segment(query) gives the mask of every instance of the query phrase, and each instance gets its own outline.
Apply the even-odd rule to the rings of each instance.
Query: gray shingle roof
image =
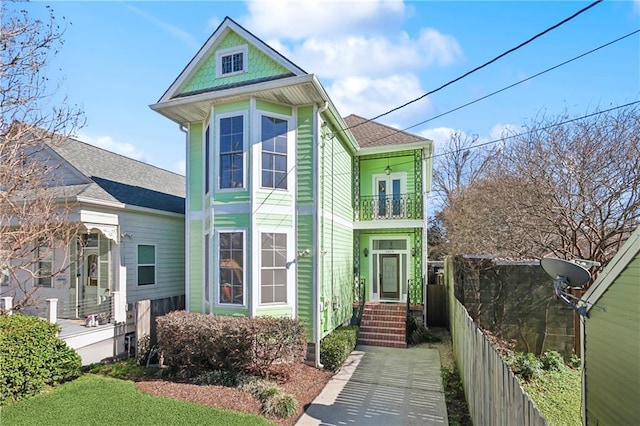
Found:
[[[67,187],[70,194],[105,201],[118,202],[130,205],[183,214],[185,210],[185,202],[186,182],[184,176],[90,145],[75,139],[69,138],[61,144],[50,147],[67,162],[93,182],[86,185],[73,185],[74,188]]]
[[[402,131],[392,127],[372,121],[367,121],[367,119],[357,115],[352,114],[344,118],[344,120],[361,148],[370,147],[407,144],[417,142],[422,142],[427,140],[426,138]]]

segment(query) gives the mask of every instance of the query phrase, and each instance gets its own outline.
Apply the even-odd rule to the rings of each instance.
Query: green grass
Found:
[[[271,425],[268,421],[262,417],[225,410],[216,409],[193,403],[166,398],[156,397],[138,392],[133,382],[88,374],[43,394],[2,408],[2,424],[19,425],[51,424],[88,426],[93,425],[211,425]]]
[[[539,378],[534,379],[529,383],[523,383],[523,387],[533,401],[540,410],[550,426],[570,426],[574,425],[578,426],[582,425],[581,414],[581,371],[569,368],[563,368],[559,371],[544,372]]]

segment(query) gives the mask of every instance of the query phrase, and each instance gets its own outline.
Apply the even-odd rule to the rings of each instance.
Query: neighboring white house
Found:
[[[124,335],[133,331],[135,301],[149,299],[163,310],[169,308],[184,308],[184,213],[185,177],[73,139],[68,139],[59,146],[46,145],[37,155],[39,160],[56,165],[56,185],[71,208],[68,219],[80,224],[82,230],[68,247],[55,249],[51,255],[40,260],[34,268],[64,271],[52,278],[26,278],[27,286],[39,286],[37,299],[57,299],[56,315],[62,327],[61,337],[82,355],[85,364],[116,355],[124,350]],[[87,316],[100,313],[109,318],[109,323],[101,327],[85,329],[82,322]],[[20,297],[10,279],[2,279],[0,290],[1,295]],[[28,308],[27,313],[44,314],[45,305]]]

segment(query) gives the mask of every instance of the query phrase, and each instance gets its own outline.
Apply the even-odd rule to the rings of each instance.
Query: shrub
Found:
[[[80,356],[63,341],[57,337],[59,326],[33,316],[15,314],[13,315],[0,315],[0,354],[2,354],[2,364],[0,370],[0,404],[6,404],[39,393],[47,387],[78,377],[80,373],[81,361]]]
[[[252,394],[262,402],[264,414],[273,414],[278,417],[288,417],[296,413],[298,406],[297,400],[292,396],[281,391],[279,387],[274,383],[263,380],[256,379],[252,380],[248,380],[240,386],[241,390]]]
[[[320,344],[320,359],[325,369],[332,371],[337,371],[342,365],[357,344],[358,330],[358,326],[348,326],[336,329],[322,340]]]
[[[542,362],[532,353],[517,353],[514,355],[506,358],[505,361],[514,373],[525,381],[527,382],[534,378],[540,377],[542,370]]]
[[[540,360],[542,365],[542,369],[546,371],[560,371],[564,366],[564,360],[561,354],[556,351],[547,349],[540,357]]]
[[[581,366],[581,357],[573,353],[570,358],[567,362],[567,365],[571,368],[575,369],[579,369]]]
[[[206,371],[219,370],[248,373],[267,378],[272,377],[287,380],[292,365],[303,360],[306,352],[306,334],[301,321],[288,318],[259,317],[255,318],[208,315],[183,311],[175,311],[157,319],[158,343],[165,364],[177,370],[187,371],[191,375],[197,375]]]

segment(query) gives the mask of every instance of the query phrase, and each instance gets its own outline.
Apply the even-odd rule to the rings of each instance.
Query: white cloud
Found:
[[[513,124],[503,124],[499,123],[492,126],[489,133],[490,140],[495,140],[500,139],[507,136],[516,134],[521,132],[519,125]]]
[[[335,0],[313,1],[289,0],[249,0],[247,6],[249,15],[241,20],[242,25],[261,37],[278,37],[291,40],[300,40],[308,37],[333,35],[347,32],[361,32],[365,28],[371,30],[377,28],[383,29],[395,19],[401,19],[405,12],[405,5],[402,0],[373,0],[344,2]]]
[[[186,175],[186,162],[185,160],[181,160],[172,164],[170,170],[174,172],[182,175]]]
[[[146,161],[146,155],[132,144],[125,142],[119,142],[108,136],[93,136],[82,133],[78,135],[78,140],[82,141],[109,151],[123,155],[130,158],[142,161]]]
[[[361,36],[345,36],[337,38],[310,38],[290,49],[286,49],[281,43],[272,41],[271,45],[285,55],[291,57],[293,61],[305,69],[312,70],[322,77],[331,78],[348,75],[377,76],[428,67],[434,65],[444,66],[453,63],[462,56],[462,51],[457,41],[452,37],[432,29],[422,29],[419,38],[413,39],[404,31],[394,40],[380,36],[369,37]]]
[[[427,138],[433,141],[435,148],[437,152],[441,152],[448,147],[451,135],[457,131],[459,131],[455,129],[446,127],[440,127],[436,128],[426,129],[419,132],[419,135]]]
[[[333,101],[341,115],[345,116],[353,113],[368,118],[376,116],[419,96],[423,91],[418,78],[412,74],[395,75],[385,78],[349,77],[338,79],[327,89]],[[428,98],[415,103],[408,107],[403,109],[398,112],[382,118],[376,121],[398,123],[402,126],[413,124],[416,116],[423,116],[432,110],[431,104]]]

